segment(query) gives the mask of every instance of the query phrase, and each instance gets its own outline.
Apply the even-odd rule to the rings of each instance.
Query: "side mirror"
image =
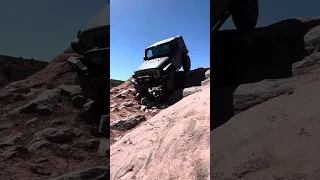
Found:
[[[143,57],[144,60],[146,60],[146,57]]]

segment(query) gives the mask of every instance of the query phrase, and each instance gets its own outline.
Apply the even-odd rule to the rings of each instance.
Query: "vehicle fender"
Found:
[[[173,66],[172,62],[171,64],[170,62],[164,69],[163,67],[163,71],[167,71],[171,66]]]
[[[67,60],[67,61],[73,68],[74,69],[78,72],[81,71],[85,71],[87,70],[87,66],[86,68],[81,61],[81,59],[77,57],[69,57]]]

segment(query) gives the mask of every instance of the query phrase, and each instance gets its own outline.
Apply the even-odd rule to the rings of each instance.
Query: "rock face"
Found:
[[[47,147],[47,148],[52,146],[52,144],[47,140],[46,139],[37,137],[37,138],[32,139],[29,143],[27,148],[28,148],[29,151],[32,151],[37,150],[42,148]]]
[[[82,93],[81,87],[77,85],[62,85],[58,87],[61,91],[60,90],[61,95],[69,97],[73,97]]]
[[[142,104],[136,93],[132,83],[129,81],[132,79],[129,79],[119,86],[111,89],[110,92],[110,111],[111,143],[112,144],[120,138],[129,131],[143,124],[144,121],[147,121],[160,112],[164,110],[170,106],[180,101],[184,98],[188,96],[196,93],[202,91],[203,88],[210,85],[210,68],[199,68],[192,70],[187,73],[183,72],[178,72],[175,79],[175,90],[172,95],[168,96],[167,101],[154,100],[154,101],[147,100],[144,105]]]
[[[12,128],[14,127],[14,124],[12,123],[6,123],[4,124],[0,124],[0,131]]]
[[[0,148],[2,148],[12,146],[14,145],[16,141],[17,141],[21,138],[22,134],[23,133],[14,133],[12,134],[11,134],[1,139],[0,140]]]
[[[212,167],[211,179],[223,180],[228,179],[272,179],[320,179],[318,157],[319,144],[318,137],[319,112],[318,108],[320,84],[319,78],[320,66],[319,50],[320,38],[320,18],[310,18],[308,19],[290,19],[269,26],[255,29],[250,36],[245,37],[232,30],[220,32],[215,42],[215,48],[213,55],[215,59],[213,70],[212,83],[216,85],[212,93],[214,101],[211,101],[212,110],[211,129],[211,169]]]
[[[315,73],[319,72],[319,58],[317,37],[320,20],[316,18],[308,19],[290,19],[279,22],[266,27],[257,28],[250,34],[244,35],[232,30],[222,31],[218,33],[216,39],[212,40],[212,48],[213,69],[211,78],[214,84],[213,88],[212,98],[216,100],[212,102],[212,129],[221,125],[236,114],[241,112],[275,97],[284,94],[289,93],[294,89],[309,83],[316,79]]]
[[[111,179],[140,179],[144,180],[163,179],[258,179],[320,179],[318,158],[319,146],[318,137],[320,89],[319,77],[320,69],[319,57],[320,31],[320,19],[300,19],[287,20],[265,27],[255,29],[249,35],[232,30],[219,32],[212,43],[212,55],[213,63],[211,68],[201,68],[177,75],[176,91],[171,98],[172,103],[148,102],[144,107],[136,99],[136,94],[129,80],[117,87],[110,89],[111,115],[102,116],[94,102],[85,99],[75,80],[75,73],[65,63],[66,58],[77,55],[69,49],[57,57],[45,68],[24,80],[12,83],[0,90],[0,177],[15,179],[100,179],[108,179],[109,171],[104,165],[111,162]],[[108,133],[112,134],[110,140],[105,137]],[[209,137],[209,123],[212,130]],[[211,79],[213,82],[210,96]],[[112,130],[108,132],[110,126]]]
[[[109,162],[109,148],[110,141],[106,137],[105,132],[97,138],[90,133],[91,128],[99,133],[99,127],[100,117],[89,123],[97,123],[96,127],[80,120],[78,116],[87,100],[83,95],[75,79],[76,75],[66,63],[66,59],[70,56],[78,56],[68,49],[52,61],[47,67],[36,73],[26,79],[11,83],[0,90],[0,176],[2,180],[23,179],[48,179],[58,177],[61,179],[106,179],[106,172],[109,173],[104,166]],[[77,142],[83,142],[90,139],[95,139],[91,142],[87,142],[87,146],[77,146]],[[86,115],[93,117],[95,116],[95,111],[92,111]],[[107,128],[102,126],[104,131]]]
[[[61,176],[51,179],[52,180],[78,180],[87,179],[102,180],[107,179],[109,173],[107,169],[107,167],[95,167],[89,169],[77,171],[71,172]]]
[[[74,136],[79,136],[80,134],[80,133],[75,131],[75,130],[65,126],[59,126],[61,127],[51,128],[47,128],[40,131],[35,134],[34,135],[35,138],[44,138],[50,142],[61,143],[71,142]]]
[[[48,90],[40,95],[35,99],[30,102],[26,105],[20,108],[21,109],[20,112],[22,113],[29,114],[33,114],[37,113],[40,115],[48,116],[52,115],[53,112],[57,106],[60,97],[59,93],[61,92],[57,89],[53,89],[55,90]]]
[[[144,115],[136,115],[134,116],[133,116],[123,119],[115,121],[114,121],[110,124],[110,128],[113,129],[119,130],[121,131],[125,130],[129,130],[133,128],[139,124],[140,123],[146,120]]]
[[[128,100],[128,96],[133,98],[128,91],[122,91],[122,87],[130,88],[130,85],[125,83],[117,88],[111,90],[111,97],[111,123],[116,122],[115,114],[124,118],[137,114],[142,111],[146,113],[147,120],[138,125],[131,131],[117,138],[111,146],[111,179],[244,179],[287,179],[319,179],[319,166],[316,161],[318,149],[317,119],[319,115],[317,103],[319,99],[319,53],[320,35],[319,31],[320,21],[318,17],[309,19],[290,19],[266,27],[258,28],[247,34],[232,30],[219,32],[212,44],[214,48],[212,52],[213,66],[204,73],[204,78],[200,81],[201,87],[184,86],[192,76],[179,77],[182,83],[177,85],[176,97],[172,98],[179,101],[151,117],[147,113],[159,108],[155,104],[143,106],[134,104],[130,107],[120,104]],[[211,158],[210,165],[213,170],[209,178],[209,139],[206,126],[211,115]],[[204,88],[210,85],[212,79],[212,83],[211,102],[212,110],[209,114],[209,89]],[[138,110],[132,114],[131,107]]]
[[[111,179],[121,179],[125,180],[134,179],[148,180],[157,179],[209,179],[209,165],[210,161],[209,156],[210,151],[209,146],[210,141],[209,136],[210,100],[210,88],[208,84],[201,92],[190,95],[151,118],[137,127],[131,132],[125,135],[119,140],[112,145],[110,151]]]
[[[24,158],[28,153],[28,152],[27,148],[19,146],[15,146],[13,147],[12,147],[8,149],[2,153],[0,155],[2,157],[6,160],[10,158],[16,157],[20,157]]]

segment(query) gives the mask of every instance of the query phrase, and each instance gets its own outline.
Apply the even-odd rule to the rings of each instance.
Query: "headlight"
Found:
[[[153,73],[154,77],[156,77],[160,75],[160,74],[158,70],[155,70]]]
[[[93,49],[94,48],[93,45],[94,47],[92,40],[87,36],[85,36],[81,38],[81,44],[84,48],[90,50],[88,49]]]

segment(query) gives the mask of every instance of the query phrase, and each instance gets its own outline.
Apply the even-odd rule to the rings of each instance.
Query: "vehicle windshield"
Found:
[[[171,52],[171,48],[169,43],[165,43],[167,44],[163,44],[147,49],[146,52],[146,57],[149,59],[155,57],[159,57],[164,56],[170,53]]]

